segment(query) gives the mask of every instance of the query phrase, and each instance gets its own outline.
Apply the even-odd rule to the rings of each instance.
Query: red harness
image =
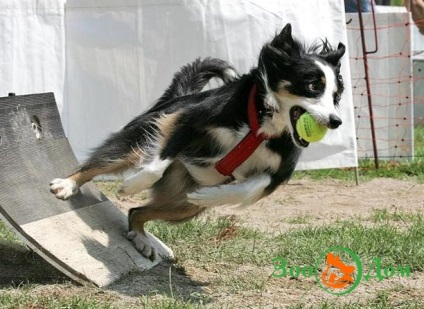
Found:
[[[225,176],[232,176],[233,171],[249,158],[252,154],[258,147],[262,141],[272,138],[263,133],[258,134],[257,132],[259,129],[259,123],[257,118],[257,114],[255,100],[256,95],[257,91],[257,87],[255,83],[250,92],[248,103],[248,116],[250,131],[225,157],[218,161],[215,165],[215,169],[221,174]]]

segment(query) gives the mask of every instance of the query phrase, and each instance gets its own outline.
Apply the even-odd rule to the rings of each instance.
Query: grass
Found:
[[[315,228],[311,227],[277,237],[275,240],[279,245],[279,249],[274,255],[283,257],[292,265],[314,265],[316,259],[325,248],[329,248],[335,246],[341,246],[346,247],[354,251],[361,258],[361,262],[366,266],[369,265],[374,258],[378,257],[382,258],[382,267],[393,265],[396,266],[409,266],[415,271],[424,271],[424,253],[421,241],[424,236],[424,227],[422,223],[413,224],[407,230],[402,231],[390,226],[385,225],[369,228],[356,223],[349,222],[345,222],[337,227],[328,226]]]
[[[262,233],[255,230],[239,226],[234,220],[227,218],[221,218],[217,220],[193,220],[177,225],[169,225],[165,223],[155,222],[147,222],[147,229],[153,234],[161,239],[170,246],[174,248],[174,253],[180,260],[187,260],[189,259],[206,264],[218,262],[231,262],[240,263],[251,262],[257,265],[266,261],[270,257],[264,252],[257,252],[256,244],[266,241],[267,237]]]
[[[196,303],[189,300],[176,299],[165,296],[153,294],[141,296],[132,300],[127,300],[119,303],[115,301],[120,297],[116,294],[111,294],[105,289],[94,288],[89,286],[83,287],[77,287],[71,284],[63,284],[58,287],[50,287],[49,292],[41,291],[37,285],[22,285],[16,288],[0,289],[0,308],[3,309],[60,309],[119,309],[134,308],[157,309],[191,309],[204,308],[202,302]]]
[[[424,158],[424,125],[419,125],[421,126],[416,126],[414,132],[415,152],[415,156],[418,158]]]
[[[222,218],[218,220],[195,220],[179,225],[171,226],[159,223],[150,223],[149,230],[162,239],[173,248],[180,264],[190,260],[198,268],[215,268],[220,264],[219,278],[213,283],[227,288],[227,292],[235,295],[252,290],[262,291],[266,285],[266,278],[273,272],[272,259],[276,257],[284,257],[288,265],[314,265],[315,261],[324,249],[339,245],[350,248],[360,257],[365,275],[369,271],[372,260],[377,257],[381,258],[381,270],[388,266],[410,266],[413,272],[424,271],[424,247],[421,242],[424,237],[424,224],[422,215],[412,213],[381,211],[375,211],[370,218],[377,225],[370,227],[361,224],[354,220],[316,227],[310,226],[288,232],[273,235],[267,234],[241,226],[231,218]],[[394,291],[387,291],[386,295],[381,292],[377,297],[366,302],[353,302],[342,306],[336,301],[317,302],[314,306],[307,304],[300,304],[290,308],[371,308],[423,308],[423,301],[417,299],[401,300],[387,296]],[[399,228],[387,223],[400,221],[408,222],[406,226]],[[244,269],[241,274],[238,265],[250,266],[249,270],[257,266],[256,272]],[[375,278],[370,281],[379,284]],[[375,267],[370,272],[375,274]]]
[[[16,235],[5,223],[0,220],[0,239],[4,240],[4,241],[20,243],[21,242],[19,238]]]
[[[168,299],[157,301],[152,301],[148,298],[143,298],[140,303],[141,304],[137,307],[139,308],[152,309],[197,309],[206,308],[201,304],[197,304],[187,301],[178,300],[172,299]]]
[[[365,304],[357,302],[352,302],[341,304],[336,301],[325,301],[318,305],[300,304],[288,307],[288,309],[418,309],[423,308],[424,302],[411,299],[399,301],[400,300],[393,300],[389,298],[389,291],[382,290],[375,298],[368,301]]]
[[[196,309],[204,308],[204,306],[200,304],[195,304],[187,301],[165,298],[167,299],[154,300],[146,296],[140,297],[136,304],[129,305],[127,304],[117,305],[113,304],[113,300],[98,300],[99,296],[90,295],[86,296],[61,297],[53,295],[35,295],[32,293],[30,288],[21,288],[16,291],[9,290],[0,294],[0,309],[10,308],[35,309],[46,309],[50,308],[55,309],[99,309],[130,308],[128,307],[151,309]]]
[[[311,217],[307,215],[301,215],[303,216],[298,216],[292,217],[287,219],[286,222],[290,224],[306,224],[310,223],[311,219]]]
[[[17,292],[9,291],[0,295],[0,308],[45,309],[51,308],[70,309],[99,309],[128,308],[124,306],[118,307],[110,303],[82,297],[71,297],[57,298],[46,296],[31,296],[29,290]],[[399,299],[390,297],[391,290],[381,290],[375,297],[365,302],[355,302],[341,303],[336,300],[324,301],[314,305],[301,303],[287,307],[289,309],[419,309],[424,307],[424,301],[413,299]],[[137,303],[135,307],[145,309],[200,309],[209,308],[204,305],[181,300],[169,299],[152,300],[152,299],[143,295]]]
[[[374,209],[371,218],[371,220],[376,223],[389,222],[389,221],[400,222],[423,222],[423,218],[421,214],[420,213],[400,212],[396,211],[392,212],[386,209]]]
[[[240,264],[247,263],[259,266],[270,265],[272,259],[276,257],[284,257],[291,265],[313,265],[316,259],[324,249],[334,246],[341,246],[348,247],[359,255],[363,261],[369,263],[376,257],[381,257],[385,266],[392,265],[410,265],[414,271],[424,271],[424,247],[421,242],[424,237],[424,222],[421,215],[412,214],[400,214],[377,220],[383,223],[376,226],[370,227],[351,221],[345,221],[335,224],[316,227],[310,226],[297,230],[275,235],[265,234],[255,230],[239,226],[229,219],[221,219],[217,221],[204,221],[194,220],[183,224],[170,227],[169,225],[158,223],[149,224],[149,230],[164,241],[174,249],[176,256],[183,261],[188,259],[196,261],[200,265],[205,265],[211,263],[223,262]],[[384,223],[390,219],[399,219],[410,222],[409,226],[400,229]]]
[[[358,168],[360,181],[369,181],[375,178],[383,177],[384,178],[391,178],[403,180],[415,180],[420,183],[424,183],[424,155],[422,158],[418,158],[413,161],[407,161],[400,163],[396,161],[380,161],[379,165],[379,169],[375,169],[373,160],[367,159],[358,160]],[[340,169],[328,169],[304,171],[295,171],[294,176],[295,179],[303,178],[307,177],[313,180],[322,180],[328,178],[343,180],[351,182],[355,181],[355,168],[342,168]]]
[[[189,261],[195,262],[196,268],[220,267],[220,276],[215,283],[226,288],[228,293],[236,294],[251,290],[262,290],[264,283],[263,278],[269,276],[273,272],[272,259],[276,257],[284,257],[288,265],[314,265],[316,259],[324,249],[337,245],[348,247],[359,255],[365,271],[374,257],[382,257],[382,269],[386,266],[410,266],[413,271],[424,271],[424,248],[422,244],[424,237],[424,226],[423,217],[418,214],[394,212],[376,210],[370,218],[377,226],[368,227],[355,221],[343,221],[334,224],[316,227],[310,226],[280,234],[271,235],[241,226],[232,218],[201,220],[194,220],[178,225],[171,225],[163,223],[149,223],[147,229],[173,248],[179,264]],[[115,308],[112,302],[101,300],[96,296],[89,296],[58,297],[54,295],[33,295],[30,289],[22,288],[17,290],[4,290],[0,296],[0,308]],[[204,308],[203,304],[190,301],[168,298],[156,301],[144,295],[139,301],[139,308],[185,308],[189,309]],[[370,302],[364,307],[352,303],[343,307],[338,307],[336,302],[326,302],[318,304],[313,308],[392,308],[392,303],[385,298]],[[263,270],[242,275],[236,270],[239,265],[249,265]],[[387,223],[401,220],[409,223],[405,228],[399,229]],[[422,308],[412,301],[396,308]],[[9,233],[2,228],[0,238],[9,237]],[[291,308],[312,308],[301,304]],[[390,304],[384,307],[385,300]]]
[[[76,296],[72,297],[59,297],[52,295],[33,295],[30,289],[24,288],[26,289],[19,289],[18,292],[14,291],[9,291],[3,292],[0,296],[0,308],[26,308],[37,309],[41,308],[86,309],[107,309],[114,308],[106,302],[100,301],[93,298]]]

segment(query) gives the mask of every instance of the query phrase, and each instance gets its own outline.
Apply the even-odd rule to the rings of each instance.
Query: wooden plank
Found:
[[[84,185],[76,196],[67,201],[56,200],[49,191],[49,183],[51,179],[69,174],[78,164],[63,131],[53,94],[43,94],[0,98],[0,217],[17,232],[26,244],[51,264],[71,278],[79,282],[90,281],[99,286],[104,286],[112,283],[131,271],[149,269],[165,258],[172,257],[172,251],[153,236],[149,236],[160,256],[153,262],[141,256],[134,248],[131,242],[126,239],[127,220],[126,215],[119,210],[91,183]]]

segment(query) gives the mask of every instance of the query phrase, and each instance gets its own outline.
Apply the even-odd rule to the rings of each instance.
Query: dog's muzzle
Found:
[[[337,128],[342,124],[342,120],[336,115],[335,114],[331,114],[329,117],[328,128],[332,129],[336,129]]]

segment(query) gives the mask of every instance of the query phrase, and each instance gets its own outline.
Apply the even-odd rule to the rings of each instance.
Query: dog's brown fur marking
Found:
[[[121,160],[117,160],[109,163],[101,168],[83,169],[73,174],[68,177],[76,182],[79,187],[86,183],[90,181],[95,177],[102,174],[117,174],[122,172],[130,168],[135,166],[140,161],[142,154],[138,153],[137,150],[132,151],[127,157]]]
[[[159,142],[160,149],[162,149],[166,145],[169,138],[174,130],[178,120],[179,120],[180,115],[179,111],[175,113],[171,114],[165,114],[158,118],[156,121],[158,128],[162,137],[160,141]]]

